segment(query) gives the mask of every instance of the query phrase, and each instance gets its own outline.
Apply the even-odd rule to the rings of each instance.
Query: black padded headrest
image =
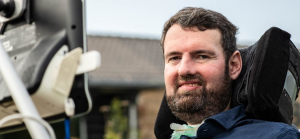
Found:
[[[293,109],[291,97],[284,88],[287,72],[290,71],[296,80],[298,89],[296,93],[298,94],[299,90],[299,80],[300,66],[299,62],[300,54],[296,48],[290,40],[290,34],[276,27],[272,27],[264,33],[258,42],[251,46],[240,50],[243,62],[243,69],[238,79],[234,81],[231,106],[233,107],[242,104],[247,105],[246,110],[247,113],[255,118],[270,121],[283,122],[288,124],[292,124]]]
[[[296,99],[300,88],[300,54],[294,45],[290,40],[290,34],[276,27],[272,27],[264,33],[262,37],[253,45],[239,50],[241,54],[243,63],[241,72],[238,78],[233,82],[232,91],[231,108],[242,104],[246,106],[246,113],[253,118],[271,121],[282,122],[289,124],[292,124],[293,108],[292,101]],[[167,104],[165,96],[164,96],[155,124],[155,134],[158,139],[169,138],[173,131],[169,127],[171,123],[185,123],[175,117],[171,112]],[[288,70],[291,73],[295,80],[296,90],[292,96],[284,87]]]

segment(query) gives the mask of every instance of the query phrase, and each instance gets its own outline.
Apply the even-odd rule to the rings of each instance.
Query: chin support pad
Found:
[[[238,79],[234,82],[232,107],[241,104],[247,105],[246,112],[253,117],[257,119],[280,122],[291,124],[293,115],[293,102],[297,97],[299,90],[299,80],[300,66],[299,62],[300,54],[296,48],[290,40],[290,34],[278,28],[273,27],[266,31],[264,35],[260,38],[258,42],[247,48],[240,50],[243,62],[243,69],[241,74]],[[291,86],[296,88],[294,92],[289,92],[284,88],[288,70],[291,74],[296,86]]]

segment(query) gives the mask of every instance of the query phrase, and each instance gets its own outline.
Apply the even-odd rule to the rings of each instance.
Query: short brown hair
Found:
[[[164,43],[167,32],[170,28],[171,26],[175,24],[179,24],[183,29],[189,29],[193,27],[197,27],[200,31],[203,31],[207,29],[218,29],[221,33],[222,37],[221,39],[221,43],[225,57],[225,61],[228,62],[229,59],[233,52],[237,50],[236,43],[236,38],[235,36],[237,32],[238,28],[229,21],[226,17],[219,13],[214,11],[209,10],[202,8],[190,7],[186,7],[181,10],[173,16],[165,23],[161,39],[161,45],[164,53]]]

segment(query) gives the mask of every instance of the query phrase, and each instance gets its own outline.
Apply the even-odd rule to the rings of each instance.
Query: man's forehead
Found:
[[[183,49],[188,46],[191,47],[195,47],[195,49],[201,49],[199,48],[208,49],[222,49],[223,51],[221,44],[221,34],[219,30],[217,29],[208,29],[204,31],[200,31],[197,27],[189,28],[183,28],[179,25],[178,24],[174,24],[169,30],[166,35],[166,37],[164,43],[164,50],[166,54],[166,50],[167,51],[180,48]]]

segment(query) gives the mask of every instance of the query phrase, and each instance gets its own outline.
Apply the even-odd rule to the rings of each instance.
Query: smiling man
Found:
[[[242,105],[232,108],[230,106],[232,81],[238,77],[241,71],[242,65],[241,55],[236,47],[236,36],[237,28],[221,14],[207,9],[189,7],[181,10],[167,21],[164,27],[161,42],[163,50],[165,66],[164,76],[166,91],[166,98],[168,106],[174,115],[187,123],[187,125],[171,124],[170,127],[174,130],[171,139],[200,138],[288,138],[299,138],[299,131],[289,125],[282,123],[271,122],[248,118]],[[160,135],[156,132],[156,138],[165,138],[165,135]],[[156,127],[160,126],[156,122]]]
[[[190,124],[199,124],[206,118],[228,109],[230,100],[230,90],[231,80],[237,77],[241,69],[241,58],[238,51],[234,52],[228,64],[225,60],[225,55],[221,43],[221,32],[217,29],[208,29],[201,31],[196,27],[187,27],[183,29],[179,24],[174,24],[168,31],[165,38],[164,45],[165,73],[165,80],[168,104],[175,115]]]
[[[170,108],[175,115],[189,124],[199,124],[206,118],[226,110],[229,109],[231,81],[237,78],[241,70],[242,62],[240,54],[235,45],[235,36],[237,28],[232,24],[223,16],[217,13],[213,16],[214,12],[202,9],[190,8],[182,10],[174,16],[166,23],[163,35],[162,43],[163,45],[165,65],[165,79],[167,100]],[[206,16],[204,19],[199,20],[198,15],[199,17]],[[206,23],[215,22],[207,27]],[[221,32],[225,33],[229,35],[222,35]],[[222,26],[218,24],[222,22]]]

